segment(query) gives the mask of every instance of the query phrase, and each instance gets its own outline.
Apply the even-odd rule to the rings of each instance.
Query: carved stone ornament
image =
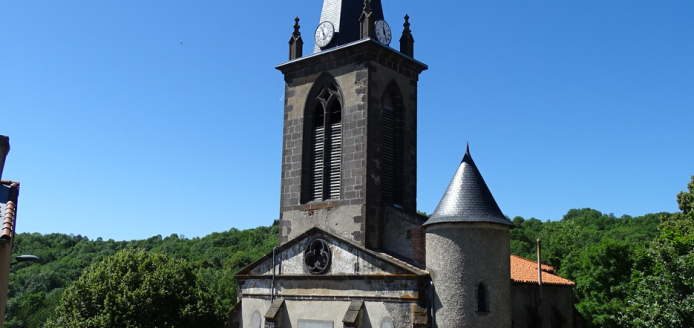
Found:
[[[316,275],[321,274],[325,274],[329,270],[331,263],[331,255],[330,244],[326,241],[322,239],[313,239],[308,245],[304,252],[304,262],[310,274]]]

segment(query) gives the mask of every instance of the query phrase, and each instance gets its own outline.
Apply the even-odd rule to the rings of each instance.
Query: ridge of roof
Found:
[[[437,207],[427,222],[422,225],[425,226],[437,223],[458,222],[480,222],[493,223],[512,227],[516,227],[504,215],[500,209],[473,160],[470,153],[468,144],[465,154],[457,170]]]
[[[425,276],[429,274],[427,271],[417,267],[417,266],[387,254],[368,249],[354,242],[338,236],[332,233],[317,227],[313,227],[305,232],[277,247],[276,252],[280,252],[292,246],[295,242],[314,234],[319,233],[327,235],[335,239],[350,245],[360,251],[383,260],[395,266],[410,272],[418,276]],[[269,253],[250,264],[236,273],[234,277],[246,274],[266,260],[271,260],[273,252],[269,252]]]
[[[512,282],[521,283],[539,283],[538,278],[537,262],[515,255],[511,255],[510,259],[511,261],[511,278]],[[554,270],[554,268],[545,264],[541,264],[542,268],[542,283],[549,285],[563,285],[574,286],[576,283],[567,279],[558,276],[548,271],[548,269]]]
[[[403,259],[398,258],[390,254],[383,252],[377,252],[377,254],[379,254],[383,257],[385,257],[406,266],[411,269],[419,271],[420,273],[424,275],[428,275],[429,273],[428,271],[412,263],[408,262]]]

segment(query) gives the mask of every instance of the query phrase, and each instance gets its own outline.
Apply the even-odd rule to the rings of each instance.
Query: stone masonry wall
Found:
[[[403,208],[414,213],[416,209],[416,99],[417,73],[374,53],[368,52],[351,52],[346,49],[320,54],[321,61],[302,69],[285,72],[285,96],[280,217],[280,245],[317,225],[372,249],[382,248],[385,224],[380,187],[380,132],[381,100],[387,87],[394,84],[400,89],[403,111],[403,167]],[[313,89],[321,86],[315,85],[316,80],[325,78],[326,73],[339,85],[342,96],[342,120],[343,128],[340,199],[302,203],[302,174],[307,174],[306,165],[302,166],[302,162],[307,160],[310,143],[303,139],[309,133],[305,115],[306,106]]]

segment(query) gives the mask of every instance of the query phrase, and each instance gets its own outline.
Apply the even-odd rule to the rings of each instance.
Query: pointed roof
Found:
[[[301,241],[317,234],[328,240],[337,241],[351,248],[362,257],[369,258],[368,262],[372,262],[376,260],[381,261],[390,265],[398,271],[397,275],[400,277],[414,277],[425,276],[429,274],[427,271],[413,263],[406,262],[388,254],[367,249],[352,241],[338,236],[319,227],[314,227],[280,246],[276,247],[275,252],[276,255],[296,247]],[[271,268],[271,265],[266,268],[262,267],[264,263],[271,263],[273,255],[273,251],[269,253],[237,272],[234,276],[237,279],[245,278],[253,276],[259,276],[253,271],[264,271],[264,269]],[[312,276],[316,278],[325,277],[336,277],[329,274],[330,275]],[[356,275],[365,275],[364,272]]]
[[[332,47],[346,44],[360,39],[360,28],[359,19],[364,8],[364,0],[324,0],[324,2],[321,14],[320,23],[327,21],[332,23],[335,29],[335,35]],[[376,20],[384,18],[381,0],[371,0],[371,6]],[[313,52],[321,52],[320,48],[316,45]]]
[[[514,226],[502,213],[475,164],[470,154],[468,146],[464,157],[459,167],[436,209],[427,222],[422,225],[425,226],[437,223],[456,222],[483,222],[494,223],[513,227]]]

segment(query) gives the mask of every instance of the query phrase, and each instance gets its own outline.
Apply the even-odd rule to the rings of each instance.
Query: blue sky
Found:
[[[273,68],[286,60],[294,16],[300,16],[307,55],[313,48],[312,34],[318,24],[322,1],[8,1],[0,3],[0,134],[10,136],[12,146],[2,178],[22,181],[17,228],[19,232],[66,233],[125,240],[177,233],[192,237],[235,228],[245,229],[268,224],[278,218],[284,77]],[[619,216],[678,210],[675,198],[694,174],[694,1],[519,1],[515,0],[443,1],[383,0],[385,16],[393,30],[396,47],[405,13],[410,15],[415,41],[415,57],[431,67],[421,75],[419,85],[418,176],[418,208],[432,213],[453,175],[469,141],[472,155],[505,215],[556,221],[571,208],[589,207]]]

